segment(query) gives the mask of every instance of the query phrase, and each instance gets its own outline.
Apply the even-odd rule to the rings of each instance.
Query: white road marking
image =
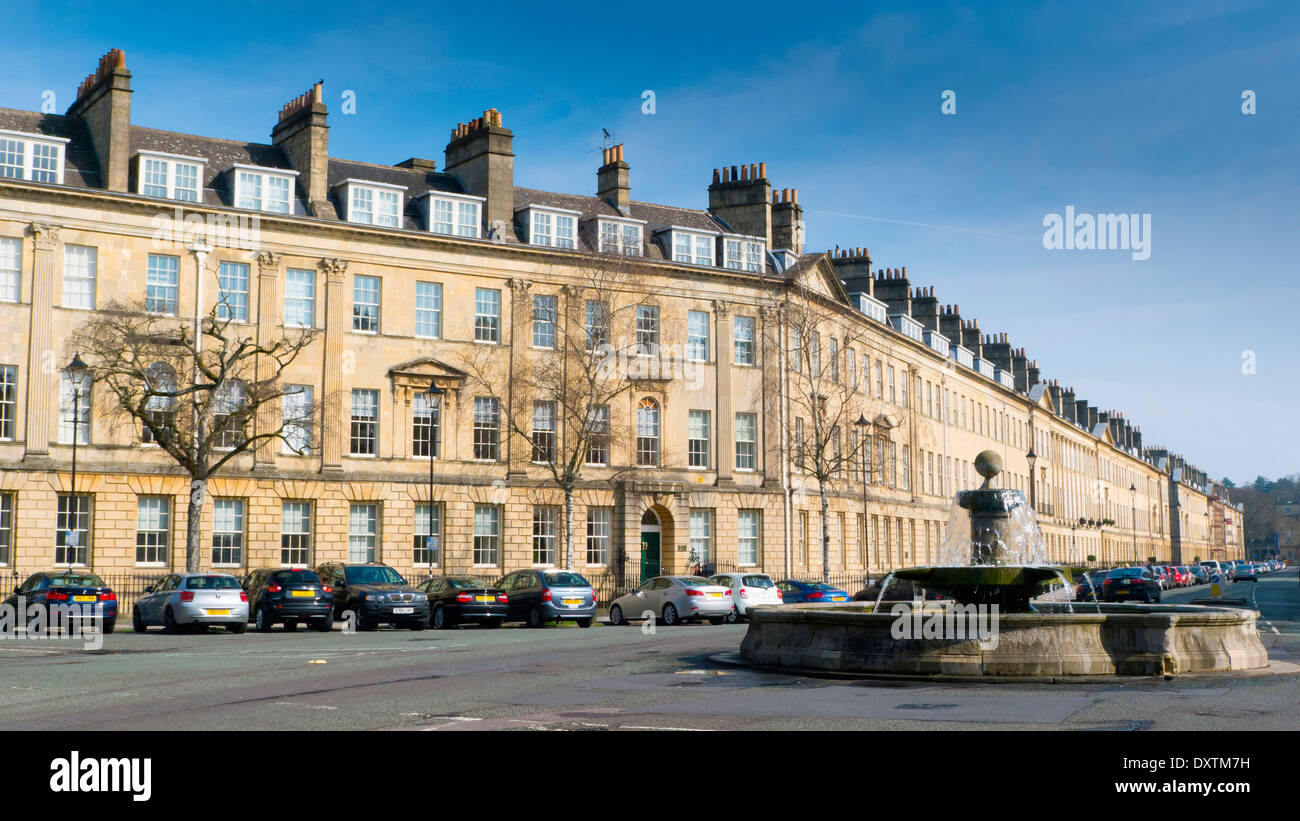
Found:
[[[274,702],[278,706],[293,706],[304,707],[309,709],[324,710],[338,710],[339,708],[335,706],[323,705],[312,705],[295,702],[285,701]]]

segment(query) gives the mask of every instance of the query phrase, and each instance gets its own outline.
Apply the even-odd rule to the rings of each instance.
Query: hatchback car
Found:
[[[323,583],[332,589],[334,617],[339,618],[349,613],[356,630],[371,630],[384,623],[415,630],[422,630],[428,625],[429,613],[427,594],[417,586],[409,583],[395,570],[381,562],[366,563],[330,563],[320,566],[316,571]]]
[[[210,625],[222,625],[231,633],[243,633],[246,629],[249,615],[248,596],[234,576],[216,573],[184,573],[167,575],[158,585],[145,587],[145,594],[133,606],[132,621],[135,632],[144,634],[150,626],[161,625],[166,633],[175,633],[187,627],[203,631]]]
[[[249,597],[249,606],[257,631],[269,632],[276,623],[282,623],[285,630],[294,630],[300,622],[307,623],[319,631],[328,632],[333,626],[333,596],[331,588],[323,583],[316,572],[302,568],[264,568],[251,571],[244,579],[243,586]]]
[[[108,584],[92,572],[63,569],[39,572],[30,576],[4,601],[4,605],[14,608],[14,613],[23,612],[22,619],[30,620],[25,614],[33,607],[44,611],[42,619],[51,629],[49,606],[63,607],[62,612],[79,621],[98,621],[103,633],[113,633],[117,618],[117,596]]]
[[[579,573],[567,570],[528,569],[506,574],[493,587],[504,592],[508,599],[508,621],[523,621],[530,627],[541,627],[548,623],[572,619],[582,628],[589,628],[594,621],[597,603],[595,593],[589,581]]]
[[[851,598],[845,591],[819,581],[787,579],[777,583],[785,603],[809,603],[848,602]]]
[[[498,628],[509,615],[509,597],[505,592],[480,580],[468,577],[443,576],[430,579],[421,584],[421,588],[428,596],[430,611],[430,626],[436,629],[443,629],[466,623],[477,623],[486,628]]]
[[[731,588],[717,584],[705,578],[693,576],[658,576],[648,580],[636,589],[611,603],[609,614],[610,624],[622,625],[630,619],[661,619],[665,625],[676,625],[686,621],[696,621],[706,617],[711,624],[723,624],[734,607]]]
[[[1137,600],[1147,603],[1161,601],[1161,588],[1159,582],[1150,569],[1142,567],[1128,567],[1111,570],[1102,584],[1103,599],[1107,602],[1130,601]]]
[[[727,622],[745,621],[749,616],[750,608],[761,605],[783,605],[783,595],[769,575],[758,573],[723,573],[710,577],[711,582],[731,589],[734,608],[727,616]]]

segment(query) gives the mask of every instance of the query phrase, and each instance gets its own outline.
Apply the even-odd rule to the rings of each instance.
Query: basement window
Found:
[[[64,153],[68,139],[27,133],[0,130],[0,178],[7,178],[59,184],[63,183]]]

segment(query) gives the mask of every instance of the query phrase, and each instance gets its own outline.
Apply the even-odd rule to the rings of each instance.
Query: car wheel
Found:
[[[610,608],[609,615],[609,621],[611,625],[620,626],[626,623],[621,607],[618,605],[614,605]]]
[[[437,630],[445,629],[447,626],[445,611],[442,606],[436,606],[431,616],[430,621],[431,626]]]
[[[132,627],[135,633],[144,634],[148,629],[143,620],[142,615],[138,607],[135,607],[132,612]]]
[[[583,619],[577,619],[575,620],[579,627],[580,628],[584,629],[592,627],[594,619],[592,618],[585,618]]]
[[[116,624],[116,618],[111,618],[103,620],[102,631],[105,634],[111,634],[114,632]]]
[[[255,615],[255,627],[258,632],[270,632],[274,623],[265,605],[259,605],[256,610]]]
[[[226,625],[226,629],[230,632],[236,634],[243,634],[246,630],[248,625],[247,622],[234,622]]]
[[[312,628],[320,632],[330,632],[333,627],[334,618],[332,608],[325,617],[316,621],[312,624]]]
[[[163,621],[164,633],[173,635],[179,632],[179,627],[175,619],[172,609],[169,606],[164,613]]]
[[[666,604],[663,609],[662,614],[662,618],[665,625],[671,626],[680,624],[680,622],[677,611],[674,605],[670,604]]]
[[[711,625],[722,625],[727,621],[727,617],[718,616],[716,617],[709,617],[708,620]]]
[[[534,606],[528,613],[527,622],[528,627],[533,628],[540,628],[544,626],[545,620],[540,609]]]

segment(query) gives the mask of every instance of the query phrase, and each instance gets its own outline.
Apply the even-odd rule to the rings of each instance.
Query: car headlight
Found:
[[[413,601],[427,601],[427,594],[420,592],[414,592],[413,595]]]
[[[379,601],[383,600],[384,596],[377,594],[366,594],[363,598],[367,601]]]

